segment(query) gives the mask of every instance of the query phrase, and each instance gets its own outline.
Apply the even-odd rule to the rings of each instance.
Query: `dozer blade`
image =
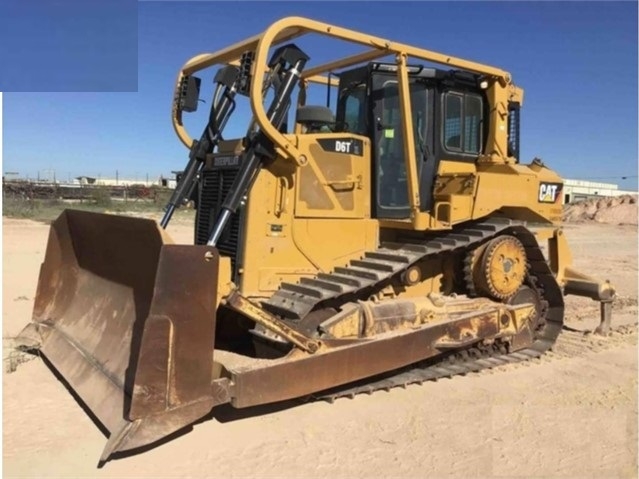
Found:
[[[218,260],[217,250],[213,247],[174,245],[153,220],[67,210],[51,225],[45,260],[41,268],[32,322],[18,336],[18,345],[24,349],[39,349],[111,435],[102,457],[105,461],[111,453],[149,444],[192,423],[208,413],[215,404],[220,392],[214,379],[213,356]]]

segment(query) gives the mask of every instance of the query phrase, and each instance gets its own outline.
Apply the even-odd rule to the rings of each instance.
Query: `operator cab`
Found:
[[[421,210],[428,211],[432,208],[433,186],[439,163],[442,159],[463,162],[475,162],[483,150],[487,135],[488,111],[484,91],[480,88],[481,76],[465,71],[446,71],[420,66],[408,66],[413,131],[409,135],[409,145],[415,149]],[[400,99],[396,64],[370,63],[364,66],[340,73],[339,78],[336,124],[338,129],[369,137],[372,145],[373,217],[393,219],[409,218],[410,214],[404,145]]]

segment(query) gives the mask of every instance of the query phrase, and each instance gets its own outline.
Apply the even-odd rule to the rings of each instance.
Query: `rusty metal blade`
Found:
[[[137,447],[156,441],[204,416],[222,395],[212,389],[213,371],[212,357],[215,333],[215,317],[218,263],[217,251],[213,247],[173,245],[153,220],[67,210],[52,224],[44,263],[41,268],[32,322],[18,337],[18,343],[30,348],[37,346],[96,417],[112,434],[104,453]]]

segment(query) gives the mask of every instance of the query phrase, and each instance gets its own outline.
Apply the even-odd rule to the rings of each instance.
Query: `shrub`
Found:
[[[110,189],[106,188],[95,188],[91,193],[91,197],[94,204],[98,206],[105,207],[111,206],[112,202]]]

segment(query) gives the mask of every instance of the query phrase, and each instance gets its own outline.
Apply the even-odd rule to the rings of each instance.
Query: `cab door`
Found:
[[[373,74],[371,98],[372,103],[373,155],[373,217],[385,219],[404,219],[410,217],[410,210],[404,148],[404,139],[406,135],[402,128],[398,81],[395,74]],[[429,106],[432,102],[432,90],[423,82],[416,78],[409,78],[411,111],[414,132],[408,133],[410,148],[415,148],[422,210],[430,208],[430,188],[432,188],[432,168],[427,168],[433,141],[431,124],[432,110]],[[427,179],[427,174],[431,181],[422,181]]]

